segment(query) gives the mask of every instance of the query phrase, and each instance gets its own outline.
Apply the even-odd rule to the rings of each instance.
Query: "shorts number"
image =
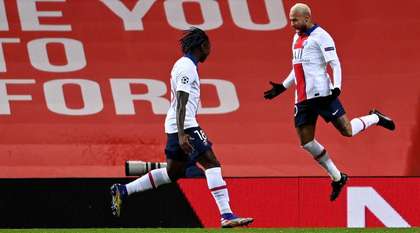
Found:
[[[199,136],[200,140],[205,141],[207,140],[207,137],[203,130],[198,131],[200,130],[195,130],[194,133],[195,133]]]

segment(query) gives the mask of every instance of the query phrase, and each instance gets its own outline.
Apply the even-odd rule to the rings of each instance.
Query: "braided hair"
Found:
[[[199,48],[203,45],[202,44],[209,41],[208,37],[204,31],[200,29],[195,27],[191,27],[190,29],[184,31],[183,37],[179,40],[181,47],[183,53],[186,54],[193,51],[195,48]]]

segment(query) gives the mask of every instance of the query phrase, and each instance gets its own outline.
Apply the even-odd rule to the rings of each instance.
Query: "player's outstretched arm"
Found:
[[[177,102],[177,106],[176,117],[178,132],[178,138],[180,146],[183,151],[188,154],[192,152],[192,146],[189,142],[190,136],[184,132],[184,126],[186,111],[186,105],[188,101],[189,95],[187,92],[179,91],[178,90],[176,94]]]
[[[270,100],[281,94],[283,92],[289,87],[293,84],[294,78],[294,71],[292,70],[288,76],[283,82],[284,83],[275,83],[271,81],[269,82],[272,87],[271,89],[264,92],[264,98]]]

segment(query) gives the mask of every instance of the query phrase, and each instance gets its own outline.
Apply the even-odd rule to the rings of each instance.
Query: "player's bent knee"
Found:
[[[212,165],[214,167],[221,167],[221,165],[219,161],[217,160],[213,162]]]
[[[219,167],[221,166],[219,161],[217,160],[207,160],[205,161],[200,161],[200,163],[203,167],[204,169],[208,169],[212,168]]]
[[[352,137],[352,133],[351,129],[344,129],[340,131],[341,135],[347,137]]]
[[[178,173],[168,173],[169,179],[170,177],[171,182],[175,182],[176,181],[180,178],[181,178],[182,175]]]
[[[314,140],[311,141],[303,145],[302,148],[309,152],[310,153],[314,156],[318,156],[319,155],[324,151],[324,147],[314,139]]]
[[[184,169],[175,169],[167,168],[167,172],[169,177],[171,181],[171,182],[175,182],[176,181],[182,177],[184,175],[185,171]]]
[[[309,140],[302,140],[300,144],[300,145],[303,149],[305,146],[306,145],[313,142],[315,140],[313,138]]]
[[[198,158],[198,161],[200,164],[204,169],[208,169],[216,167],[220,167],[220,163],[217,159],[213,151],[209,150],[205,152]]]
[[[313,142],[315,140],[314,137],[301,137],[300,139],[300,143],[301,147],[303,147],[307,144]]]

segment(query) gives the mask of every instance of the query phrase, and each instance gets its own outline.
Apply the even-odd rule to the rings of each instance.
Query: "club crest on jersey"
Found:
[[[186,76],[182,77],[181,80],[182,84],[187,84],[189,82],[189,78]]]

